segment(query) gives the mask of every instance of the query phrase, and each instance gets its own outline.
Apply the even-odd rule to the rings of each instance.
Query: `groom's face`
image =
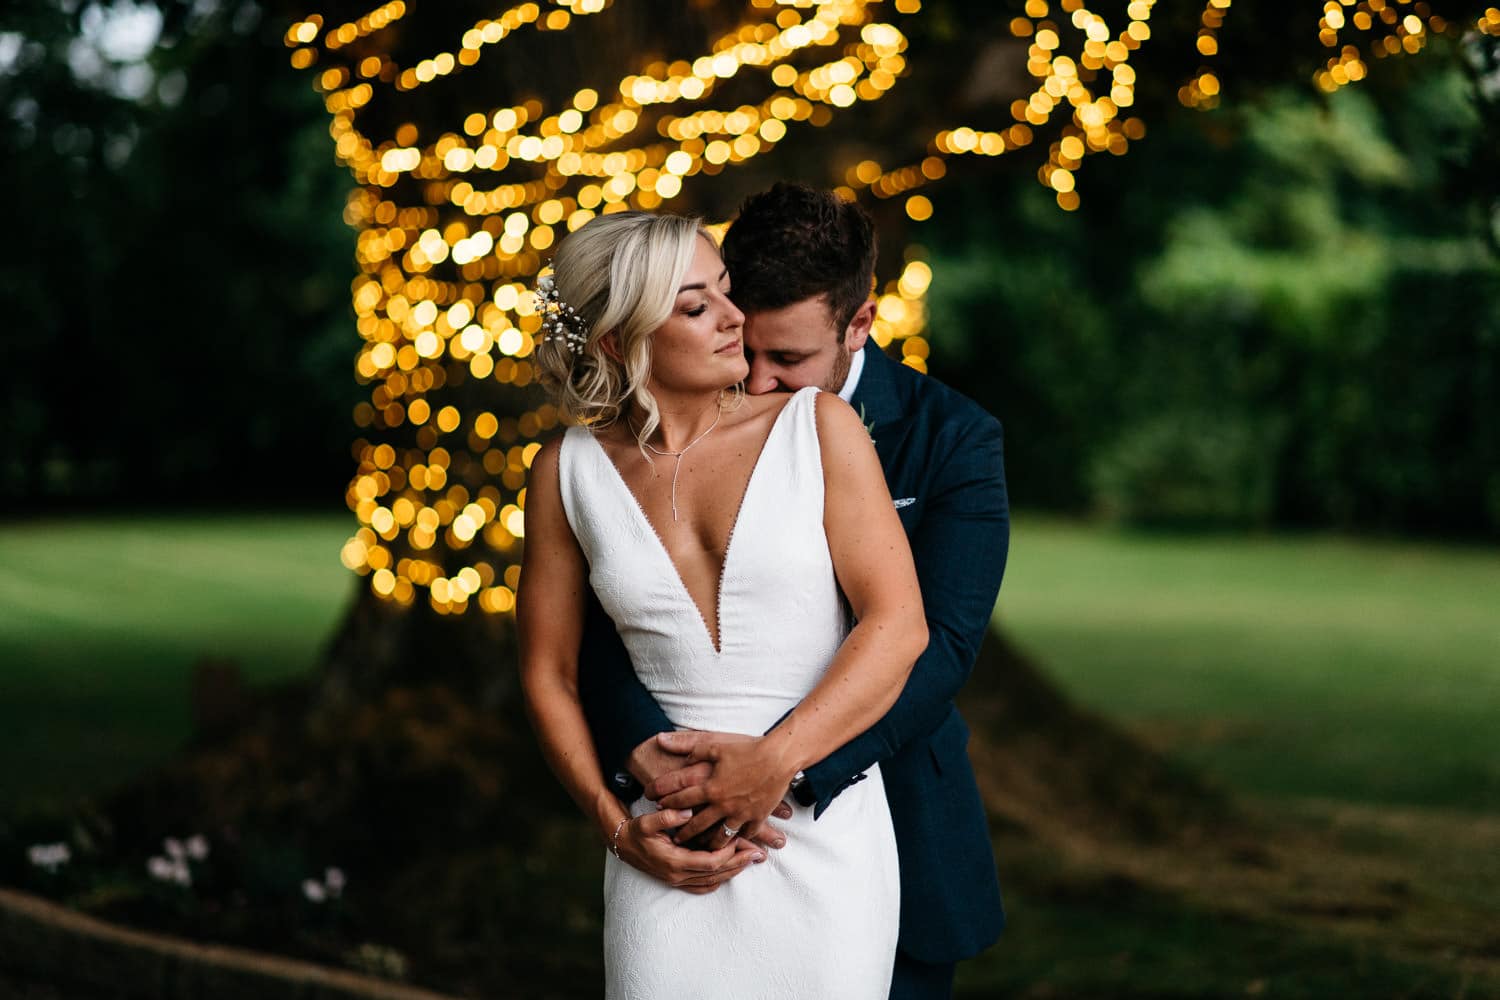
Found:
[[[841,331],[824,297],[820,295],[774,309],[765,309],[746,313],[743,328],[743,342],[750,369],[746,384],[748,393],[789,392],[814,385],[826,391],[839,392],[850,372],[852,353],[864,347],[874,310],[874,302],[866,303],[847,327]]]

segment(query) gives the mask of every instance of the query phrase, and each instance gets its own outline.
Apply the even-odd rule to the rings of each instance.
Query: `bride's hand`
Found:
[[[677,831],[676,842],[685,844],[707,831],[718,837],[737,835],[740,839],[757,836],[767,817],[780,810],[796,767],[787,760],[782,743],[773,737],[753,737],[715,733],[669,732],[658,735],[663,748],[674,753],[687,752],[690,764],[705,762],[713,766],[705,781],[665,795],[659,802],[664,809],[696,809],[695,816]]]
[[[639,870],[672,886],[694,894],[709,894],[751,865],[765,860],[765,850],[743,838],[737,838],[718,850],[710,851],[694,850],[680,846],[672,839],[672,830],[691,818],[691,811],[665,809],[628,820],[613,842],[620,858]]]

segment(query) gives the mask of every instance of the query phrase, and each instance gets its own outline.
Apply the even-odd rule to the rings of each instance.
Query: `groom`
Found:
[[[900,934],[891,999],[949,997],[957,961],[977,954],[995,940],[1005,924],[985,813],[966,752],[968,730],[952,702],[970,673],[998,592],[1006,558],[1009,528],[1000,424],[972,401],[889,358],[869,339],[876,305],[871,296],[876,249],[873,225],[866,211],[827,192],[779,183],[746,201],[722,245],[735,303],[745,312],[744,345],[751,366],[746,388],[753,394],[817,386],[844,397],[866,421],[913,551],[931,639],[894,707],[871,729],[797,777],[790,796],[819,816],[873,764],[880,763],[897,839],[901,880]],[[636,677],[618,636],[596,605],[589,616],[580,657],[580,693],[599,754],[623,797],[634,798],[637,780],[655,800],[701,788],[712,776],[721,799],[737,795],[707,762],[689,763],[689,755],[712,744],[721,734],[678,732]],[[697,882],[697,891],[742,872],[742,861]],[[779,847],[780,834],[765,827],[757,839]]]

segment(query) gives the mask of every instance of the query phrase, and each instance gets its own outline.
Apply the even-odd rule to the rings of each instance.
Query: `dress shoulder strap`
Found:
[[[604,474],[613,470],[601,467],[600,460],[609,460],[588,427],[572,426],[565,431],[560,445],[559,458],[560,493],[565,516],[586,557],[592,561],[601,518],[609,518],[608,503],[612,494]]]
[[[823,494],[823,475],[821,449],[817,432],[816,413],[817,399],[820,389],[810,386],[797,391],[786,405],[788,411],[781,414],[778,419],[787,426],[780,428],[786,435],[789,464],[804,503],[814,503],[821,510]]]

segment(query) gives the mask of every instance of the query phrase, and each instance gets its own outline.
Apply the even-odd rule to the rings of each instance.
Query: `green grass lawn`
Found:
[[[251,681],[272,681],[308,671],[351,594],[351,575],[339,562],[339,549],[355,525],[351,514],[334,512],[327,515],[265,515],[101,516],[25,522],[0,526],[0,733],[0,802],[95,789],[128,776],[171,753],[189,731],[188,681],[193,663],[205,655],[237,660]]]
[[[1025,515],[1018,517],[997,618],[1075,697],[1128,725],[1239,791],[1272,796],[1314,796],[1360,802],[1500,809],[1500,550],[1308,537],[1242,538],[1134,534]],[[187,682],[192,664],[203,655],[235,659],[254,682],[289,677],[310,669],[355,586],[337,556],[353,518],[304,514],[83,517],[0,525],[0,732],[0,801],[58,790],[69,793],[113,782],[168,754],[188,732]]]
[[[1199,537],[1116,532],[1042,518],[1018,517],[997,619],[1075,697],[1192,762],[1237,791],[1273,796],[1314,796],[1362,802],[1500,810],[1500,550],[1308,537]]]

